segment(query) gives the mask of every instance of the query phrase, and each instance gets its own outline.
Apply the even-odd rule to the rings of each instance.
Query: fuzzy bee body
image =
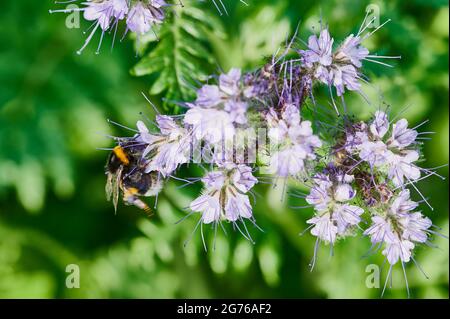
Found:
[[[107,176],[107,180],[105,188],[107,199],[112,201],[116,212],[120,193],[122,193],[124,204],[134,205],[150,214],[151,210],[148,205],[138,197],[154,196],[158,194],[162,187],[158,174],[154,172],[145,173],[145,162],[142,158],[144,147],[137,141],[133,139],[129,139],[120,142],[111,152],[106,163],[105,170]]]

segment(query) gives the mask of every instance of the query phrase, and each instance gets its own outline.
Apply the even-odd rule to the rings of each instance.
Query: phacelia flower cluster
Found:
[[[241,70],[237,69],[232,69],[226,74],[219,75],[219,85],[212,85],[208,84],[201,87],[197,92],[197,98],[193,104],[188,103],[189,108],[184,117],[184,123],[192,125],[194,134],[197,139],[203,139],[210,143],[217,143],[234,137],[238,125],[246,125],[248,121],[246,111],[247,113],[248,103],[244,97],[244,89],[242,85]]]
[[[136,146],[143,149],[140,153],[142,158],[140,169],[145,174],[155,174],[162,180],[172,178],[189,184],[199,181],[204,185],[201,195],[189,205],[189,214],[200,214],[198,225],[202,231],[203,224],[212,224],[216,227],[224,222],[229,223],[246,238],[252,240],[245,221],[258,228],[253,213],[251,200],[254,196],[252,189],[258,182],[258,169],[264,168],[275,177],[284,179],[289,177],[308,176],[307,169],[317,157],[316,152],[322,145],[322,141],[313,131],[312,122],[301,118],[301,107],[294,95],[295,87],[280,94],[276,92],[285,86],[285,79],[278,74],[279,67],[273,67],[271,72],[261,76],[261,72],[242,74],[241,69],[233,68],[197,89],[195,101],[182,103],[188,110],[180,116],[156,115],[156,121],[146,124],[142,121],[137,121],[137,133],[132,138]],[[194,177],[188,180],[176,177],[176,171],[180,167],[191,163],[201,165],[207,163],[209,168],[203,177]],[[272,104],[270,107],[263,105],[262,100]]]
[[[361,88],[361,83],[367,82],[367,78],[362,72],[363,61],[367,61],[391,67],[389,64],[379,61],[379,59],[396,59],[400,56],[381,56],[374,54],[371,55],[369,51],[362,43],[390,20],[381,25],[374,30],[370,32],[365,33],[371,21],[367,22],[367,16],[360,29],[356,35],[352,34],[346,37],[342,43],[334,47],[335,41],[331,36],[327,27],[322,27],[319,36],[315,35],[311,35],[308,40],[306,49],[298,50],[302,67],[302,72],[307,74],[313,79],[321,83],[326,85],[329,89],[334,107],[339,114],[338,109],[333,97],[333,92],[332,88],[334,88],[338,96],[342,97],[345,91],[356,91],[368,101]]]
[[[175,179],[187,186],[200,181],[203,186],[202,192],[187,206],[186,216],[199,215],[194,233],[199,227],[206,250],[206,243],[203,233],[203,225],[211,224],[216,232],[219,225],[228,224],[253,243],[247,224],[258,228],[252,207],[256,185],[290,178],[310,186],[309,194],[300,195],[314,212],[307,222],[311,235],[316,237],[313,262],[314,267],[320,242],[332,247],[345,237],[368,236],[373,245],[372,250],[381,250],[391,267],[399,262],[403,265],[414,258],[414,247],[430,242],[433,223],[418,210],[419,203],[411,199],[410,189],[422,197],[422,201],[429,204],[416,185],[420,179],[433,175],[439,176],[434,170],[419,167],[419,160],[422,156],[418,126],[410,128],[407,119],[390,119],[387,112],[378,109],[369,121],[356,121],[346,114],[338,118],[337,132],[331,132],[333,125],[325,126],[305,116],[304,110],[308,99],[314,100],[312,93],[315,84],[324,84],[335,89],[340,97],[347,91],[361,91],[362,62],[370,58],[369,51],[360,43],[377,30],[362,36],[365,26],[355,35],[350,35],[336,48],[327,28],[322,29],[319,36],[311,35],[306,50],[292,51],[290,43],[283,54],[276,56],[259,69],[246,73],[234,68],[211,79],[196,90],[196,98],[192,101],[180,101],[179,105],[187,107],[184,114],[172,116],[158,114],[155,123],[138,121],[136,133],[126,145],[132,149],[139,146],[141,159],[136,170],[162,180]],[[206,171],[202,176],[184,178],[176,177],[178,169],[188,164],[197,165]],[[124,139],[119,139],[119,148]]]
[[[423,244],[430,245],[431,235],[441,235],[434,231],[432,221],[418,210],[419,202],[411,200],[410,187],[431,208],[428,201],[419,190],[416,184],[421,178],[421,172],[425,172],[427,177],[434,175],[441,177],[434,170],[418,167],[418,161],[421,157],[421,145],[416,128],[409,128],[407,119],[391,120],[386,112],[378,110],[371,120],[355,122],[346,117],[339,126],[339,131],[330,144],[330,151],[324,163],[325,168],[313,177],[310,192],[305,197],[306,202],[314,208],[315,216],[307,221],[311,234],[317,238],[312,265],[316,262],[318,246],[320,242],[333,246],[341,239],[350,236],[369,236],[372,243],[371,252],[380,251],[390,266],[388,278],[394,265],[400,263],[404,269],[406,263],[412,260],[421,269],[414,257],[414,247]]]
[[[306,197],[306,201],[313,206],[317,215],[306,222],[312,225],[311,234],[315,236],[320,240],[333,244],[335,243],[337,236],[345,236],[353,227],[361,222],[360,215],[365,211],[362,208],[351,204],[356,195],[356,191],[351,184],[354,180],[354,176],[343,173],[320,173],[313,177],[314,184],[309,195]]]
[[[313,134],[312,123],[306,120],[301,120],[299,108],[292,104],[288,104],[283,106],[282,112],[277,112],[274,108],[270,108],[265,118],[268,124],[268,134],[273,150],[270,159],[269,168],[272,173],[281,177],[295,177],[305,171],[305,162],[316,159],[315,149],[321,147],[322,143],[318,136]]]
[[[371,218],[371,225],[363,234],[370,236],[372,244],[385,247],[382,253],[386,257],[389,264],[393,265],[398,262],[405,263],[410,261],[412,257],[412,251],[416,244],[426,243],[430,234],[431,220],[416,210],[419,204],[410,199],[410,193],[408,189],[404,189],[397,194],[387,203],[374,209]]]
[[[249,220],[256,225],[252,212],[252,208],[248,194],[257,182],[257,179],[253,176],[251,167],[244,165],[225,165],[207,173],[201,180],[204,186],[202,194],[190,204],[190,210],[202,214],[199,223],[204,224],[208,224],[213,223],[217,230],[217,225],[223,221],[231,222],[235,228],[239,230],[244,237],[251,241],[251,236],[247,229],[244,219]],[[241,222],[242,228],[240,227],[238,222]]]
[[[337,49],[333,51],[333,46],[334,40],[330,35],[328,29],[323,29],[320,33],[319,38],[315,35],[310,36],[308,42],[308,49],[299,51],[302,60],[306,69],[311,73],[314,78],[330,87],[334,86],[338,96],[342,95],[346,89],[352,91],[359,91],[361,87],[359,80],[360,77],[359,70],[362,66],[362,61],[369,55],[369,51],[361,44],[361,38],[352,34],[346,38],[342,44]]]
[[[419,167],[415,164],[419,159],[419,144],[416,140],[418,133],[416,130],[408,128],[408,120],[402,119],[391,125],[387,114],[382,111],[377,111],[372,122],[367,125],[363,121],[349,130],[346,137],[347,141],[346,149],[351,156],[358,158],[362,161],[367,163],[371,168],[384,172],[395,186],[402,186],[406,183],[410,183],[419,179],[421,175]]]
[[[59,12],[67,13],[76,12],[83,12],[84,19],[92,23],[90,33],[81,49],[76,52],[80,55],[92,39],[97,30],[101,29],[101,36],[97,51],[98,54],[105,33],[112,33],[116,36],[120,21],[124,21],[126,28],[123,37],[129,32],[135,33],[139,37],[151,31],[154,27],[163,23],[166,18],[167,12],[169,5],[165,0],[87,0],[81,3],[82,7],[66,9],[50,10],[50,13]],[[78,1],[65,2],[67,3],[75,3]]]

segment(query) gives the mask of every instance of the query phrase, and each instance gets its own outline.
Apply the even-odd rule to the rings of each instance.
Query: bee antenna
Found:
[[[114,149],[110,148],[96,148],[96,150],[113,151],[112,150]]]

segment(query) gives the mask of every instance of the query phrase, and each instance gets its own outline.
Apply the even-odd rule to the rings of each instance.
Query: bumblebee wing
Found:
[[[119,189],[121,174],[121,170],[119,170],[116,174],[108,173],[107,177],[107,181],[105,187],[105,191],[108,202],[112,200],[115,211],[116,213],[117,209],[118,202],[119,196]]]
[[[105,191],[108,202],[109,201],[111,200],[111,196],[113,191],[113,181],[115,181],[114,174],[108,173],[107,176],[107,181],[105,187]]]
[[[113,184],[114,184],[112,191],[112,198],[115,211],[116,213],[117,211],[117,209],[119,197],[119,190],[121,183],[122,172],[122,168],[123,167],[119,168],[114,180]]]

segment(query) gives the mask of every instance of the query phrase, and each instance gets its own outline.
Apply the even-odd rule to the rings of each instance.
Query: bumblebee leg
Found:
[[[123,200],[127,203],[131,205],[133,205],[145,211],[148,216],[150,217],[154,214],[153,213],[150,207],[136,196],[137,192],[137,190],[133,188],[131,188],[124,191],[124,195]]]

